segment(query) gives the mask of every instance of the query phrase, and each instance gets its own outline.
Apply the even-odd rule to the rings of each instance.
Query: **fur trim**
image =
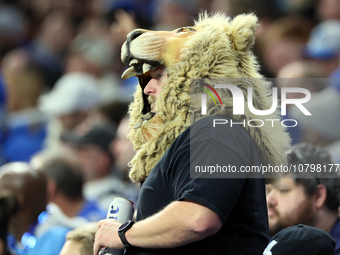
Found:
[[[156,102],[157,114],[140,128],[136,129],[131,128],[137,123],[142,121],[142,111],[143,107],[142,90],[139,86],[134,94],[135,99],[130,106],[130,122],[131,130],[128,137],[132,140],[136,154],[129,164],[131,168],[130,175],[131,180],[135,182],[141,182],[145,180],[151,171],[175,139],[194,122],[204,117],[200,115],[200,101],[195,102],[195,96],[190,96],[190,85],[193,78],[204,78],[204,82],[212,83],[211,78],[231,78],[232,84],[238,86],[246,96],[248,87],[252,87],[254,95],[253,101],[255,109],[269,109],[271,105],[270,84],[263,80],[259,72],[259,66],[251,50],[255,39],[255,31],[257,24],[257,18],[254,14],[240,15],[231,20],[223,14],[218,13],[211,16],[204,12],[195,23],[198,32],[194,33],[186,43],[182,51],[179,61],[167,67],[168,77]],[[285,150],[289,147],[290,141],[289,136],[281,125],[275,125],[274,127],[246,128],[257,146],[263,163],[274,165],[286,164]],[[233,116],[231,99],[230,103],[215,107],[213,102],[208,101],[209,107],[208,116],[215,115],[224,115],[239,121],[253,119],[264,119],[264,116],[253,115],[245,106],[245,115]],[[225,89],[221,96],[224,100],[232,95]],[[272,119],[280,119],[276,113],[265,117]],[[197,96],[202,92],[197,88]],[[274,181],[270,178],[269,182]]]

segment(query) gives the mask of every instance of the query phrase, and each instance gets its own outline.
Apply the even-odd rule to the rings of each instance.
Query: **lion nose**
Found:
[[[130,42],[137,38],[138,37],[145,32],[143,31],[145,30],[137,29],[132,31],[127,35],[127,41]]]

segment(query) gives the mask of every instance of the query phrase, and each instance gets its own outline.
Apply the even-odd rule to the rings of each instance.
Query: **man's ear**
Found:
[[[327,196],[327,190],[324,184],[318,184],[317,189],[315,195],[315,204],[317,208],[321,208],[325,203]]]
[[[258,18],[253,14],[243,14],[236,16],[233,20],[227,33],[233,45],[236,50],[236,51],[245,52],[249,50],[254,44],[255,40],[255,31],[257,26],[258,20]]]

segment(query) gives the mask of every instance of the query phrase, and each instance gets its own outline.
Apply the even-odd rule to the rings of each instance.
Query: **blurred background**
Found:
[[[0,216],[0,244],[7,239],[8,249],[18,254],[47,254],[58,254],[65,240],[66,232],[90,221],[97,221],[105,217],[110,202],[114,196],[122,196],[138,204],[138,187],[128,181],[128,163],[134,155],[132,144],[126,137],[129,130],[127,112],[138,80],[134,77],[124,80],[120,78],[126,67],[120,61],[120,49],[128,33],[135,28],[144,28],[154,30],[172,30],[179,27],[191,25],[201,10],[226,13],[231,18],[238,14],[253,12],[259,17],[260,25],[255,33],[257,37],[254,50],[261,67],[261,72],[265,77],[281,79],[274,86],[291,86],[296,84],[283,79],[299,79],[299,86],[308,89],[312,94],[312,99],[305,107],[313,113],[313,118],[305,118],[298,110],[289,108],[285,118],[295,118],[300,124],[288,129],[294,145],[303,142],[323,147],[331,155],[333,162],[340,164],[340,0],[135,0],[0,0],[0,206],[4,210]],[[20,210],[19,202],[39,200],[41,210],[31,207]],[[33,179],[34,172],[44,173],[45,179]],[[36,195],[28,196],[32,187],[37,187]],[[23,181],[18,187],[18,179]]]
[[[104,120],[117,126],[125,115],[137,82],[135,77],[125,80],[120,78],[125,68],[120,59],[120,50],[128,32],[137,27],[155,30],[170,30],[191,24],[201,10],[224,12],[231,17],[241,13],[253,12],[260,18],[260,25],[257,30],[257,39],[254,51],[260,62],[262,75],[269,78],[334,78],[330,85],[314,86],[307,87],[313,94],[318,93],[325,88],[332,87],[332,91],[322,97],[332,94],[331,101],[339,101],[339,78],[340,34],[340,0],[334,0],[198,0],[81,0],[1,0],[0,5],[0,59],[1,63],[0,82],[0,164],[16,161],[29,161],[33,155],[42,150],[59,148],[62,142],[59,138],[63,132],[74,131]],[[323,128],[314,123],[303,124],[289,130],[295,143],[306,141],[329,148],[335,157],[339,157],[338,146],[340,120],[333,120],[331,128]],[[337,104],[331,109],[332,113],[340,112]]]

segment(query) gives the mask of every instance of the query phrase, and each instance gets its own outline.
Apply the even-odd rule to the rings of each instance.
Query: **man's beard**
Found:
[[[271,207],[269,207],[270,209],[274,211],[274,215],[277,220],[275,224],[269,224],[269,232],[271,236],[275,235],[278,232],[287,227],[300,224],[311,225],[313,224],[313,216],[312,203],[309,201],[307,201],[302,205],[294,212],[295,216],[294,217],[282,216],[275,208]]]
[[[149,103],[151,108],[151,112],[156,112],[155,106],[156,98],[157,97],[152,96],[148,96],[148,103]]]
[[[270,224],[269,222],[269,232],[271,236],[275,235],[278,232],[288,226],[282,222],[282,219],[280,215],[276,209],[275,208],[271,208],[271,210],[273,210],[275,214],[275,217],[278,218],[275,224]],[[270,223],[270,218],[269,221]]]

